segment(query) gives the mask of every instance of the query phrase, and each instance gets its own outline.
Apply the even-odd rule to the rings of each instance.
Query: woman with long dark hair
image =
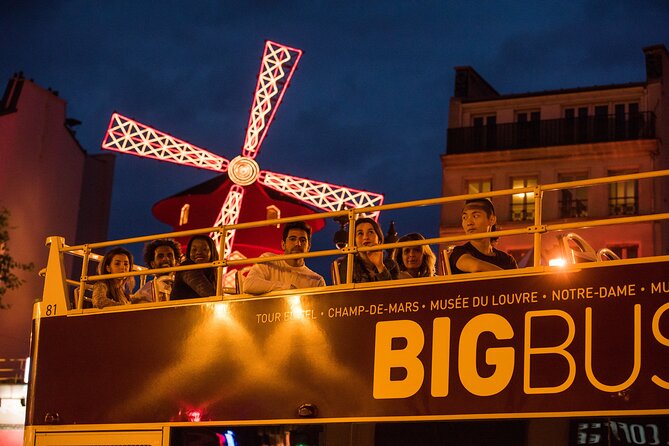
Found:
[[[178,271],[175,276],[174,284],[171,293],[170,300],[188,299],[202,297],[214,296],[216,293],[216,268],[205,268],[185,271]],[[185,253],[186,259],[180,266],[202,263],[210,263],[217,257],[217,253],[215,243],[209,236],[203,234],[193,236],[189,241]]]
[[[133,277],[120,277],[116,278],[98,280],[93,286],[92,302],[95,307],[100,308],[129,304],[131,303],[131,293],[135,283]],[[98,275],[111,274],[126,273],[132,270],[133,266],[133,256],[128,250],[122,247],[115,247],[108,251],[104,256],[98,267]]]

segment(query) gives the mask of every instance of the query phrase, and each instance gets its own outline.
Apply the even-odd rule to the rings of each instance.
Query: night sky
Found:
[[[97,154],[113,110],[230,159],[240,153],[265,39],[304,49],[304,54],[257,160],[261,168],[383,193],[387,203],[440,196],[440,156],[445,150],[448,102],[453,90],[454,66],[471,65],[501,94],[644,81],[645,75],[642,47],[660,43],[669,45],[669,1],[498,2],[434,1],[417,2],[231,1],[156,2],[138,1],[47,1],[3,0],[0,15],[0,81],[3,85],[18,70],[42,86],[54,88],[68,103],[68,115],[83,122],[76,129],[78,139],[87,152]],[[171,230],[153,218],[150,208],[155,202],[214,177],[215,173],[131,156],[117,155],[109,238],[129,237]],[[431,237],[438,234],[438,213],[435,207],[414,215],[397,216],[399,234],[418,230]],[[315,236],[315,246],[331,247],[332,225]],[[385,230],[390,217],[380,218]]]

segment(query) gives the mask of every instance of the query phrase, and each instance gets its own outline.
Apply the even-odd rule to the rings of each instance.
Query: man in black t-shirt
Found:
[[[463,245],[455,247],[449,258],[452,274],[457,274],[469,272],[479,272],[518,268],[515,259],[503,251],[494,248],[490,238],[482,238],[472,240]],[[496,223],[496,217],[494,207],[490,200],[483,198],[466,201],[462,213],[461,224],[467,234],[474,234],[492,232]]]

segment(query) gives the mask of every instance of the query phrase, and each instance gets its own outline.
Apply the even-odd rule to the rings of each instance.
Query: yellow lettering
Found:
[[[424,345],[424,334],[420,325],[413,321],[407,320],[377,322],[376,329],[374,363],[373,395],[375,399],[406,398],[415,394],[420,388],[423,382],[424,374],[424,367],[418,356]],[[406,378],[399,380],[391,380],[391,371],[394,367],[405,370]],[[406,339],[406,347],[402,349],[392,349],[392,339]]]
[[[588,307],[585,311],[585,367],[586,375],[593,386],[598,389],[607,392],[618,392],[627,388],[635,381],[639,374],[641,366],[641,306],[637,303],[634,307],[634,351],[633,358],[634,362],[633,369],[627,380],[617,385],[607,385],[600,382],[595,376],[592,367],[592,309]]]
[[[448,395],[449,389],[449,381],[450,339],[450,319],[445,317],[433,319],[433,338],[432,361],[431,384],[431,395],[434,397],[444,397]]]
[[[669,303],[664,303],[655,313],[652,320],[652,331],[655,337],[658,342],[665,346],[669,346],[669,339],[660,332],[660,319],[664,313],[669,309]],[[669,389],[669,382],[660,378],[660,377],[654,374],[651,378],[651,381],[660,387],[665,389]]]
[[[525,315],[524,358],[524,392],[527,394],[539,394],[558,393],[563,391],[569,387],[574,381],[576,373],[576,366],[574,358],[570,353],[565,350],[571,343],[575,336],[575,324],[572,317],[566,312],[559,310],[542,310],[538,311],[528,311]],[[546,354],[558,355],[564,357],[569,365],[569,374],[562,384],[556,386],[546,387],[532,387],[530,379],[530,365],[532,355],[548,355]],[[532,317],[560,317],[567,323],[568,329],[567,337],[563,343],[557,346],[551,347],[531,347]]]
[[[511,379],[514,367],[514,347],[502,347],[490,348],[486,350],[486,363],[495,366],[495,372],[489,377],[480,377],[476,365],[476,356],[478,340],[482,332],[490,332],[498,339],[510,339],[514,336],[513,329],[507,320],[496,314],[481,314],[470,320],[463,328],[459,343],[459,357],[458,366],[460,379],[464,387],[474,395],[483,396],[489,396],[500,392],[507,386]]]

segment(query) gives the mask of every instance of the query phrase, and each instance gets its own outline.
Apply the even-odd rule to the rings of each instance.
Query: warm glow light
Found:
[[[252,184],[257,180],[259,172],[259,166],[253,159],[240,156],[237,156],[229,163],[228,174],[231,180],[237,185],[246,186]]]
[[[192,410],[188,410],[186,413],[188,421],[193,422],[200,422],[202,418],[202,413],[200,410],[194,409]]]
[[[189,216],[190,204],[187,203],[182,206],[180,213],[180,216],[179,225],[182,226],[187,224]]]
[[[549,266],[553,266],[562,267],[566,265],[566,261],[562,258],[555,258],[549,260]]]
[[[229,304],[225,302],[219,302],[221,303],[216,303],[214,306],[214,317],[219,320],[223,320],[228,319],[230,315],[229,312]]]
[[[289,298],[289,304],[292,315],[291,316],[292,319],[300,319],[304,318],[304,312],[303,308],[301,304],[301,296],[293,296]]]
[[[24,373],[23,382],[27,384],[29,380],[31,359],[30,357],[27,357],[25,363]]]

